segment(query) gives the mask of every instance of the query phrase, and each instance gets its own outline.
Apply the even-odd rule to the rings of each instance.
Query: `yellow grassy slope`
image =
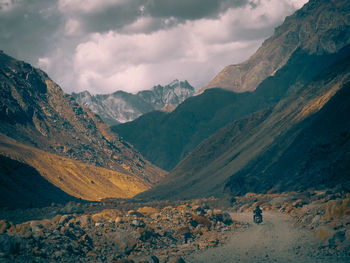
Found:
[[[131,176],[103,168],[83,163],[42,151],[33,147],[21,144],[0,133],[0,154],[27,164],[33,167],[48,181],[68,194],[75,197],[93,201],[108,197],[117,198],[129,198],[149,188],[148,184],[140,179]],[[29,184],[36,182],[27,182]]]

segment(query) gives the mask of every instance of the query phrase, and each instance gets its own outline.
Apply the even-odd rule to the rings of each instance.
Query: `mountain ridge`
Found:
[[[151,164],[135,149],[117,134],[111,132],[101,119],[89,110],[79,105],[72,97],[68,95],[42,71],[34,68],[29,64],[15,59],[0,52],[0,137],[2,145],[7,145],[1,153],[11,160],[12,158],[33,161],[25,155],[40,156],[48,162],[36,161],[28,165],[43,173],[42,167],[53,167],[64,158],[74,164],[75,168],[59,169],[64,175],[76,178],[77,163],[85,163],[79,166],[89,167],[102,177],[112,172],[117,180],[123,176],[141,182],[138,187],[139,191],[147,189],[161,178],[164,172]],[[31,147],[26,154],[20,150],[22,146],[18,148],[17,144]],[[8,137],[17,143],[8,143]],[[89,198],[96,198],[92,191]],[[52,157],[46,159],[45,153]],[[122,197],[121,190],[117,197]],[[11,147],[19,151],[11,151]],[[45,151],[38,155],[37,151]],[[0,176],[9,176],[4,173]],[[74,195],[74,191],[69,193]]]
[[[345,29],[350,27],[350,20],[348,16],[350,9],[350,5],[348,1],[344,0],[340,1],[316,0],[311,0],[300,9],[290,16],[287,17],[281,26],[277,27],[274,34],[264,42],[257,52],[246,61],[240,64],[227,66],[215,76],[213,80],[199,91],[200,93],[207,89],[218,87],[239,92],[251,91],[255,90],[264,79],[275,74],[275,72],[284,66],[293,52],[299,48],[307,51],[311,54],[315,54],[320,55],[326,53],[335,53],[345,45],[350,43],[350,32]]]
[[[261,109],[272,106],[289,94],[299,89],[328,67],[350,53],[350,47],[346,46],[336,53],[320,55],[311,55],[303,50],[297,49],[290,57],[287,63],[272,76],[260,83],[256,90],[249,92],[238,93],[227,90],[215,88],[206,90],[201,94],[188,99],[178,106],[175,111],[168,114],[146,114],[131,122],[112,127],[112,130],[118,133],[135,146],[149,160],[158,166],[168,171],[175,167],[181,160],[205,139],[229,123]]]
[[[156,85],[150,90],[143,90],[134,94],[119,90],[109,94],[101,94],[91,95],[87,90],[79,93],[71,93],[78,103],[87,107],[101,117],[106,124],[113,125],[131,121],[144,114],[154,110],[172,111],[181,103],[186,99],[192,96],[195,92],[193,87],[186,81],[180,81],[176,79],[166,86]]]
[[[347,115],[349,109],[350,71],[349,54],[342,60],[332,65],[324,72],[316,77],[302,88],[291,93],[272,108],[267,108],[259,112],[254,113],[226,126],[204,141],[165,178],[161,184],[150,190],[140,194],[138,198],[162,199],[171,197],[175,199],[207,197],[211,195],[222,196],[226,193],[233,195],[243,195],[249,192],[265,193],[269,191],[282,191],[315,189],[335,186],[339,184],[349,185],[348,163],[350,125]],[[326,123],[327,119],[333,120],[329,123],[335,123],[334,128]],[[328,158],[328,153],[335,158]]]

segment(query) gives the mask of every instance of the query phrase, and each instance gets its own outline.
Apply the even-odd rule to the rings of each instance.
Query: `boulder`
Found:
[[[8,229],[9,229],[11,225],[8,221],[4,220],[0,220],[0,234],[2,234],[6,232],[7,230]]]
[[[115,218],[119,216],[120,217],[124,215],[125,214],[121,211],[116,209],[105,209],[100,212],[92,215],[91,218],[94,222],[112,222],[116,219]]]
[[[82,227],[85,227],[91,224],[92,222],[91,217],[88,215],[83,215],[79,217],[78,221]]]
[[[62,225],[66,225],[64,224],[68,223],[69,220],[73,218],[73,216],[71,215],[65,215],[61,216],[61,217],[58,222],[58,224]]]
[[[199,225],[206,226],[204,227],[210,228],[212,226],[212,222],[207,218],[206,217],[194,214],[190,214],[192,220],[190,222],[193,227],[195,227]]]
[[[176,256],[174,257],[170,257],[168,261],[168,263],[185,263],[184,259],[180,256]]]
[[[137,209],[137,213],[138,212],[146,216],[150,216],[154,214],[156,214],[160,212],[160,210],[161,209],[152,207],[146,206],[142,207],[141,207]]]
[[[123,254],[129,254],[135,247],[137,243],[137,241],[132,235],[129,231],[120,229],[116,232],[110,232],[105,234],[105,239],[107,244],[115,248],[116,252]]]

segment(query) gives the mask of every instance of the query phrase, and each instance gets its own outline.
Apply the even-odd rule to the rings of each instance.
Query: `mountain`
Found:
[[[300,89],[292,92],[273,107],[268,107],[229,124],[204,141],[168,175],[161,184],[147,192],[140,194],[140,198],[168,199],[170,197],[174,199],[194,198],[213,195],[222,196],[225,192],[234,195],[242,195],[249,192],[280,192],[285,191],[328,188],[340,185],[346,189],[350,190],[350,122],[349,118],[350,106],[350,51],[343,59],[333,64]]]
[[[78,103],[87,107],[92,111],[99,115],[103,120],[106,123],[110,125],[127,122],[131,121],[144,114],[154,110],[172,111],[178,105],[186,99],[194,95],[194,88],[186,81],[175,80],[166,86],[157,85],[150,90],[145,90],[141,91],[136,94],[133,94],[122,91],[117,91],[111,94],[92,95],[87,91],[79,93],[71,93]]]
[[[12,181],[11,186],[21,182],[14,181],[18,176],[16,170],[11,168],[15,162],[21,163],[33,172],[35,178],[38,178],[38,173],[49,182],[62,190],[69,189],[65,192],[76,197],[92,200],[96,200],[111,194],[116,197],[129,197],[148,188],[160,179],[163,171],[152,165],[146,160],[134,148],[118,135],[110,132],[108,127],[93,113],[79,105],[71,96],[66,94],[42,71],[0,52],[0,90],[1,94],[0,109],[0,152],[3,170],[0,174],[2,182]],[[36,181],[29,180],[27,185],[36,184]],[[10,166],[7,172],[3,172],[6,166]],[[88,191],[83,191],[83,187],[91,189]]]
[[[265,41],[261,48],[247,61],[254,61],[257,66],[252,67],[252,72],[257,69],[263,69],[262,64],[271,69],[272,74],[262,74],[259,78],[248,73],[247,78],[251,81],[259,79],[253,88],[243,88],[228,90],[228,86],[223,85],[218,88],[211,88],[205,89],[196,96],[185,101],[169,114],[152,113],[141,117],[131,122],[112,127],[113,131],[117,132],[133,145],[150,161],[163,169],[170,171],[195,148],[198,144],[224,126],[249,114],[274,105],[286,96],[302,87],[332,64],[343,58],[348,52],[347,46],[350,42],[350,22],[347,15],[350,8],[349,1],[325,1],[311,1],[293,15],[287,18],[283,24],[277,28],[274,36]],[[224,75],[237,80],[237,76],[226,73]],[[312,21],[318,20],[316,24],[311,27]],[[307,28],[311,32],[307,33],[310,38],[305,36]]]
[[[286,64],[271,77],[266,78],[254,91],[238,93],[221,89],[209,89],[198,95],[188,99],[181,104],[171,113],[152,113],[146,114],[131,122],[111,127],[112,129],[131,143],[150,161],[165,170],[171,170],[197,146],[202,141],[224,126],[249,114],[274,105],[286,96],[298,90],[331,65],[340,60],[349,53],[349,47],[344,47],[335,53],[311,54],[307,51],[299,49],[295,50]]]
[[[344,43],[349,44],[349,30],[350,20],[348,15],[350,11],[350,3],[346,0],[310,0],[304,7],[285,19],[284,23],[280,26],[276,28],[274,35],[265,41],[255,54],[246,61],[237,65],[230,65],[226,67],[206,86],[199,91],[202,92],[207,89],[218,87],[238,92],[250,91],[255,90],[262,81],[268,77],[273,75],[281,68],[285,65],[293,53],[298,49],[306,50],[312,54],[337,53],[344,45]]]

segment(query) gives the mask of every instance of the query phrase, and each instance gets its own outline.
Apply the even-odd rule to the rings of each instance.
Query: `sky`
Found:
[[[44,71],[68,93],[87,90],[93,94],[111,93],[117,90],[132,92],[151,88],[158,84],[165,85],[176,79],[189,81],[197,90],[209,83],[224,66],[239,63],[249,58],[258,48],[264,40],[273,34],[274,28],[282,23],[286,16],[290,15],[305,4],[308,0],[0,0],[0,49],[14,57],[28,62]]]

